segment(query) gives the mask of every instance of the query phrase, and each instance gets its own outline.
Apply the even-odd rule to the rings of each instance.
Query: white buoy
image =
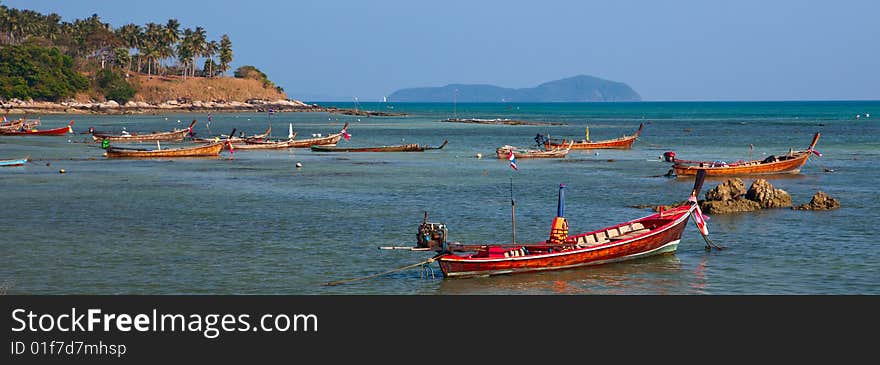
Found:
[[[302,168],[303,164],[300,162],[298,162],[295,164],[296,168]]]
[[[180,121],[178,118],[177,123],[181,123],[181,119]]]
[[[595,156],[598,156],[600,154],[597,152],[595,152]]]
[[[481,159],[482,158],[482,154],[481,153],[477,153],[475,157],[478,159]]]
[[[865,115],[866,118],[869,118],[870,116],[869,112],[868,114],[867,112]]]

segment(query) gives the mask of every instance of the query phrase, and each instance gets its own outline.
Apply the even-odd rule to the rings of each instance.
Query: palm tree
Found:
[[[189,63],[191,62],[194,54],[192,45],[193,33],[192,29],[186,28],[183,33],[183,37],[177,47],[178,62],[180,62],[183,73],[184,79],[186,78]]]
[[[194,58],[202,56],[205,54],[206,44],[206,33],[203,27],[196,27],[192,34],[191,45],[192,50]],[[195,58],[192,63],[192,75],[195,76]]]
[[[205,71],[207,77],[213,77],[213,64],[214,66],[213,57],[217,53],[219,45],[217,41],[211,40],[213,41],[207,42],[205,48],[205,52],[201,55],[206,58],[205,64],[208,66],[207,69],[203,68],[203,71]]]
[[[130,54],[131,49],[136,48],[140,48],[139,42],[139,38],[142,32],[141,28],[137,25],[132,23],[133,24],[127,24],[117,29],[116,33],[122,44],[122,45],[128,49]],[[131,56],[128,59],[128,64],[126,70],[127,71],[131,69]]]
[[[219,71],[224,74],[230,67],[229,65],[233,58],[233,53],[231,47],[231,42],[227,34],[222,35],[219,47]]]
[[[177,20],[172,18],[167,21],[162,33],[161,50],[160,52],[163,59],[172,58],[175,56],[174,46],[177,44],[180,39],[180,34],[179,30],[180,24]]]
[[[163,30],[164,29],[161,25],[154,23],[149,23],[146,25],[145,36],[145,56],[148,62],[148,75],[152,73],[152,68],[153,64],[157,64],[157,72],[158,70],[158,61],[161,54],[161,45]]]

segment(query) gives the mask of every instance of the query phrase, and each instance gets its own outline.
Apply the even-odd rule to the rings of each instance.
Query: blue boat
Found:
[[[30,159],[28,158],[24,158],[20,159],[2,160],[0,160],[0,166],[17,166],[24,165]]]

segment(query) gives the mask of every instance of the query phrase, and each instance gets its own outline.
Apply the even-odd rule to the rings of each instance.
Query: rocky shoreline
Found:
[[[120,104],[112,100],[104,102],[83,102],[70,101],[60,102],[26,101],[14,99],[6,101],[0,101],[0,107],[12,114],[82,114],[105,115],[138,114],[185,113],[189,112],[196,113],[213,112],[222,113],[247,112],[266,112],[270,110],[277,112],[323,112],[362,116],[390,116],[407,115],[402,113],[390,113],[326,107],[315,104],[308,104],[298,100],[282,99],[273,100],[251,99],[243,102],[239,101],[225,101],[221,100],[209,101],[190,100],[182,99],[164,101],[160,103],[149,103],[141,101],[130,101]]]

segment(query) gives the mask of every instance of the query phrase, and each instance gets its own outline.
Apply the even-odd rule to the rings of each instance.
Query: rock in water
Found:
[[[757,202],[746,199],[735,199],[733,200],[724,200],[704,201],[700,202],[700,209],[706,214],[726,214],[742,212],[756,211],[761,209],[761,205]]]
[[[781,189],[775,189],[766,179],[756,179],[746,193],[746,199],[758,202],[762,208],[774,208],[791,207],[792,205],[790,194]]]
[[[822,191],[818,191],[812,198],[810,202],[796,207],[792,207],[792,209],[797,210],[829,210],[836,209],[840,208],[840,204],[838,200],[831,197]]]
[[[706,200],[713,201],[723,201],[730,200],[743,196],[747,191],[743,181],[737,177],[733,179],[730,179],[710,190],[705,193]]]

